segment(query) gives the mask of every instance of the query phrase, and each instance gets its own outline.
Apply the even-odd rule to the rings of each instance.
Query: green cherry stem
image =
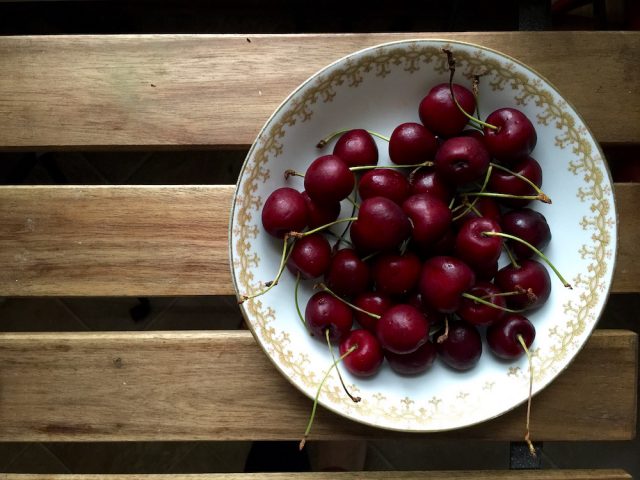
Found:
[[[503,243],[503,246],[509,258],[511,264],[516,268],[520,268],[520,266],[517,262],[513,253],[509,247],[506,243]]]
[[[238,304],[242,304],[244,301],[252,299],[265,294],[277,285],[286,265],[286,263],[290,255],[291,255],[292,249],[288,249],[288,242],[290,235],[286,234],[283,240],[283,248],[280,265],[276,276],[274,280],[266,283],[266,288],[256,293],[249,295],[242,295],[242,298],[238,302]]]
[[[336,364],[336,371],[338,374],[339,379],[344,391],[351,400],[355,403],[361,402],[361,397],[352,395],[347,388],[342,376],[339,368]],[[336,360],[333,349],[330,339],[330,334],[329,329],[325,329],[325,335],[328,347],[333,361],[335,362]]]
[[[351,130],[352,129],[344,129],[346,130],[341,130],[330,134],[321,140],[317,143],[316,148],[323,148],[333,139],[337,136],[341,135]],[[374,131],[366,130],[370,135],[375,136],[385,141],[389,142],[389,138],[381,134]]]
[[[305,237],[321,231],[339,223],[348,222],[357,220],[357,217],[349,217],[347,218],[339,219],[311,230],[304,232],[289,232],[289,236],[297,239]]]
[[[334,244],[334,248],[338,248],[340,243],[345,243],[350,246],[353,247],[353,243],[350,241],[344,238],[343,234],[344,235],[349,228],[348,225],[342,235],[339,235],[330,230],[327,230],[326,233],[330,235],[336,239],[337,241],[335,245]]]
[[[297,314],[300,320],[306,331],[308,331],[307,325],[305,320],[301,312],[299,304],[298,296],[299,286],[301,278],[300,272],[298,272],[296,279],[294,290],[294,301]]]
[[[430,167],[434,165],[434,162],[430,161],[426,161],[418,164],[400,165],[389,165],[385,166],[371,165],[358,166],[354,167],[349,167],[350,171],[357,171],[375,169],[384,169],[407,168],[411,168]]]
[[[488,231],[481,234],[488,236],[500,237],[515,241],[520,243],[528,247],[540,257],[554,272],[566,288],[573,289],[570,283],[566,281],[557,269],[547,257],[538,249],[534,246],[528,242],[520,238],[513,235],[502,232],[494,232]]]
[[[354,209],[359,209],[360,207],[355,200],[350,197],[346,197],[346,201],[347,200],[353,205]]]
[[[325,285],[326,284],[320,283],[315,286],[315,287],[327,292],[328,293],[344,303],[348,306],[355,310],[370,316],[376,319],[380,319],[382,316],[367,311],[351,303],[339,296]]]
[[[528,178],[501,165],[491,162],[490,166],[503,171],[510,174],[523,181],[529,185],[538,193],[539,199],[545,203],[551,204],[552,202],[550,198],[533,182]]]
[[[479,297],[465,292],[461,296],[478,303],[500,310],[511,313],[521,313],[523,310],[510,309],[506,307],[502,307],[484,299],[483,297]],[[496,295],[491,295],[494,296]]]
[[[292,176],[296,176],[304,178],[306,176],[305,175],[296,171],[292,169],[287,169],[286,171],[285,169],[284,176],[285,180],[287,180]]]
[[[551,200],[545,194],[533,195],[520,195],[506,194],[494,192],[483,192],[468,192],[464,195],[475,197],[482,197],[480,196],[499,198],[508,198],[530,200],[538,200],[544,203],[551,203]]]
[[[477,196],[471,203],[466,202],[467,208],[463,212],[452,219],[453,222],[465,216],[468,212],[473,211],[477,216],[482,216],[479,211],[475,207],[475,205],[479,199]],[[493,167],[494,166],[490,164],[487,170],[484,181],[481,187],[480,192],[484,192],[485,190],[491,175]]]
[[[517,334],[517,338],[519,342],[527,356],[528,360],[529,372],[529,389],[527,406],[525,434],[524,439],[528,446],[530,454],[534,457],[536,457],[536,451],[530,439],[530,418],[532,398],[533,382],[533,373],[532,356],[521,334]]]

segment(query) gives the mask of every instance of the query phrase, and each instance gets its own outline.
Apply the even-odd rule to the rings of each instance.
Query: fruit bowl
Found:
[[[532,346],[533,394],[546,387],[569,364],[588,339],[604,307],[611,283],[617,242],[616,216],[611,179],[600,148],[578,113],[548,81],[518,60],[482,46],[444,40],[413,40],[380,45],[347,55],[310,77],[283,101],[261,130],[244,163],[237,186],[232,209],[229,245],[234,285],[238,296],[259,290],[264,283],[274,278],[281,260],[282,241],[268,235],[261,225],[261,210],[266,198],[277,188],[287,186],[303,191],[303,179],[295,177],[284,179],[285,169],[304,171],[316,157],[331,152],[331,145],[319,151],[315,144],[333,131],[362,128],[388,135],[402,122],[419,122],[417,105],[432,86],[448,81],[449,69],[442,48],[453,50],[457,63],[456,82],[470,86],[472,75],[482,73],[478,106],[481,112],[488,113],[501,107],[514,107],[525,113],[537,130],[538,142],[532,154],[541,164],[544,174],[543,188],[553,204],[535,203],[531,207],[545,215],[554,237],[545,252],[574,287],[571,291],[552,278],[552,293],[547,303],[529,316],[538,333]],[[476,368],[457,373],[437,360],[428,372],[414,377],[396,376],[386,363],[374,378],[358,378],[343,370],[344,382],[363,400],[355,404],[345,394],[334,371],[322,389],[318,402],[323,406],[354,421],[386,429],[423,432],[461,428],[496,417],[527,401],[529,390],[529,370],[526,356],[512,362],[502,362],[485,350]],[[242,303],[241,309],[255,339],[283,376],[310,398],[314,398],[321,378],[332,362],[327,345],[308,335],[297,315],[294,300],[295,279],[286,269],[277,286],[262,296]],[[313,292],[314,280],[300,285],[299,298],[302,310]],[[376,138],[381,165],[390,164],[386,142]],[[343,200],[341,217],[348,217],[352,207]]]

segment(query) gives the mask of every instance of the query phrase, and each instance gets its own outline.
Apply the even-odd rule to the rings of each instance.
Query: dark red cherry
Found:
[[[278,238],[282,238],[288,233],[292,231],[301,232],[307,225],[308,219],[308,215],[306,203],[302,194],[296,190],[286,187],[276,189],[271,193],[265,202],[262,211],[262,223],[264,228],[269,234]]]
[[[400,205],[410,195],[410,188],[408,180],[399,172],[395,170],[387,168],[369,170],[360,179],[358,186],[358,191],[362,200],[378,196],[387,198]]]
[[[377,146],[372,136],[365,129],[355,129],[346,132],[339,138],[334,147],[333,154],[340,158],[350,167],[370,165],[376,165],[378,161],[378,151]]]
[[[348,196],[352,191],[355,185],[355,178],[353,173],[349,169],[348,165],[336,155],[326,155],[320,157],[313,161],[307,170],[304,177],[304,184],[307,194],[316,202],[322,204],[339,202]]]
[[[357,230],[357,242],[364,251],[379,252],[393,250],[411,235],[411,226],[408,218],[400,206],[391,200],[383,197],[374,197],[362,201],[358,213],[358,219],[351,226],[353,239],[353,228]]]
[[[455,187],[446,181],[432,168],[422,168],[410,177],[409,181],[410,185],[410,194],[412,195],[420,193],[425,193],[430,194],[440,199],[448,205],[455,193]]]
[[[372,268],[372,275],[377,291],[390,295],[403,295],[411,291],[417,286],[422,266],[420,260],[417,255],[408,252],[403,255],[395,254],[391,253],[383,254],[375,258]]]
[[[504,296],[500,296],[501,290],[491,283],[482,281],[475,284],[469,291],[470,294],[492,303],[500,308],[496,308],[480,303],[468,298],[463,298],[457,313],[462,319],[471,324],[484,326],[492,324],[504,316],[506,305],[506,301]]]
[[[433,364],[437,356],[437,350],[435,345],[431,342],[427,341],[415,351],[407,354],[398,354],[388,351],[383,352],[386,359],[387,359],[392,370],[401,375],[416,375],[424,372]]]
[[[341,207],[339,202],[329,203],[321,203],[315,202],[305,191],[301,193],[306,202],[308,214],[308,226],[310,230],[330,223],[336,220],[340,213]]]
[[[362,233],[362,229],[361,225],[356,222],[352,222],[349,228],[350,238],[355,250],[357,251],[359,255],[363,257],[377,252],[369,243],[365,233]]]
[[[419,287],[423,302],[431,308],[443,313],[452,313],[459,309],[463,293],[470,289],[475,282],[475,275],[471,268],[458,258],[447,256],[438,256],[426,260],[423,266]]]
[[[551,292],[551,280],[548,272],[545,266],[536,261],[528,259],[519,260],[519,267],[510,264],[498,271],[495,278],[495,283],[503,292],[522,291],[523,293],[516,295],[506,297],[508,306],[513,309],[530,310],[539,307],[545,303],[549,297]]]
[[[418,109],[421,122],[430,130],[438,135],[449,137],[459,134],[468,122],[467,117],[458,109],[451,96],[449,85],[447,82],[434,86],[423,99],[420,104]],[[472,92],[466,88],[458,84],[453,84],[453,91],[456,99],[465,112],[471,115],[475,112],[475,99]]]
[[[437,344],[437,348],[439,355],[443,362],[454,369],[462,371],[472,369],[478,362],[482,353],[482,343],[480,335],[474,326],[461,321],[450,321],[448,334],[445,340]]]
[[[494,278],[498,271],[498,260],[485,264],[470,265],[476,276],[476,281],[490,281]]]
[[[527,318],[518,314],[510,313],[487,329],[487,342],[490,349],[494,354],[500,358],[507,360],[515,360],[525,353],[523,348],[518,339],[518,335],[521,335],[528,350],[535,338],[535,328]]]
[[[503,242],[501,237],[487,236],[483,234],[486,232],[503,232],[499,224],[494,220],[484,217],[476,217],[468,220],[460,229],[456,237],[455,252],[458,257],[472,267],[477,265],[482,266],[493,265],[498,259],[502,251]]]
[[[508,163],[512,163],[517,160],[530,154],[536,146],[537,140],[536,130],[530,120],[519,110],[512,108],[502,108],[492,112],[487,118],[485,122],[499,128],[493,129],[484,126],[485,144],[491,155],[498,160]]]
[[[377,292],[368,291],[360,294],[355,299],[353,303],[355,306],[367,312],[381,316],[390,308],[394,305],[393,301],[387,295]],[[355,310],[354,313],[356,319],[360,326],[370,331],[375,332],[375,329],[378,319],[359,311]]]
[[[449,228],[440,239],[431,245],[421,246],[414,242],[410,244],[412,250],[416,252],[420,258],[424,259],[435,256],[453,255],[455,247],[455,242],[456,234],[452,228]]]
[[[367,330],[361,329],[350,331],[349,335],[340,342],[339,350],[341,355],[344,355],[348,350],[354,346],[356,347],[354,351],[343,359],[342,363],[349,372],[357,376],[368,377],[377,373],[383,361],[383,353],[379,342],[375,335]]]
[[[384,350],[400,354],[409,353],[416,350],[428,340],[429,326],[427,320],[421,312],[410,305],[401,304],[393,307],[386,311],[378,321],[376,328],[376,334]]]
[[[454,217],[462,214],[465,212],[463,216],[453,222],[458,229],[471,218],[479,217],[475,212],[476,210],[480,213],[482,217],[486,217],[492,219],[500,224],[502,215],[499,204],[492,198],[486,197],[475,198],[469,197],[468,201],[473,204],[473,209],[467,209],[467,207],[463,207],[455,212]]]
[[[395,128],[390,137],[389,146],[389,156],[392,162],[399,165],[406,165],[422,163],[426,161],[432,160],[435,153],[438,147],[436,137],[426,128],[421,124],[409,122],[401,124]]]
[[[436,171],[442,178],[451,183],[458,186],[481,180],[485,175],[489,166],[490,161],[490,157],[489,153],[483,144],[474,138],[468,137],[454,137],[447,140],[443,143],[436,153],[434,161]]]
[[[523,180],[510,173],[494,168],[490,176],[487,189],[488,191],[519,196],[533,196],[537,195],[537,191]],[[527,178],[539,187],[542,185],[542,169],[539,163],[530,156],[526,156],[511,165],[510,170]],[[499,198],[498,201],[503,205],[514,208],[523,207],[532,201],[527,199],[503,198]]]
[[[402,208],[411,220],[412,226],[412,230],[411,234],[413,241],[421,247],[425,247],[433,244],[442,238],[448,230],[451,223],[451,211],[446,203],[432,195],[423,193],[413,195],[403,202]]]
[[[460,134],[460,136],[466,136],[474,138],[482,143],[484,142],[484,135],[481,130],[480,130],[473,128],[463,130]]]
[[[344,303],[327,292],[322,291],[314,294],[308,301],[305,311],[305,321],[310,332],[320,340],[323,341],[325,336],[325,331],[329,329],[329,337],[332,342],[336,342],[347,336],[351,329],[353,322],[353,316],[351,308]]]
[[[329,266],[325,274],[325,283],[336,295],[343,297],[354,297],[361,293],[365,292],[369,287],[371,280],[369,268],[366,263],[362,261],[355,251],[356,250],[346,248],[337,251],[331,259]]]
[[[548,224],[544,215],[539,212],[526,208],[506,213],[503,217],[502,223],[504,232],[513,235],[526,241],[541,251],[548,245],[551,240],[552,235]],[[518,242],[507,240],[512,252],[519,258],[530,258],[534,253],[530,248]]]
[[[300,238],[296,241],[293,247],[287,263],[287,267],[294,275],[299,272],[302,278],[307,279],[317,278],[323,275],[328,268],[331,260],[331,246],[325,237],[321,233],[317,233]]]

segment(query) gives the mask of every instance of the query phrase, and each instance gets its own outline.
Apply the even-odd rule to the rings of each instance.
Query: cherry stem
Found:
[[[370,316],[376,319],[380,319],[381,316],[365,310],[351,303],[339,296],[325,285],[324,283],[320,283],[315,286],[315,288],[319,288],[325,291],[344,303],[348,306],[355,310]]]
[[[320,393],[322,388],[333,368],[340,362],[345,358],[352,353],[358,348],[357,343],[351,347],[342,355],[338,359],[334,361],[330,367],[326,372],[320,384],[319,385],[315,396],[312,410],[311,415],[302,439],[299,445],[299,450],[303,449],[306,443],[307,438],[311,429],[315,416],[317,408]]]
[[[358,396],[353,396],[347,388],[340,372],[340,369],[336,365],[336,370],[338,374],[339,379],[344,391],[351,400],[355,403],[361,402],[361,398]],[[325,335],[328,347],[333,361],[335,362],[336,359],[333,350],[329,335],[330,335],[329,329],[325,329]]]
[[[343,235],[347,233],[346,232],[348,229],[348,225],[347,227],[343,233],[343,234],[339,236],[339,235],[330,230],[327,230],[326,234],[327,233],[332,236],[338,240],[334,246],[334,248],[338,248],[340,243],[345,243],[350,246],[353,246],[352,242],[344,238]]]
[[[480,75],[473,75],[472,88],[472,92],[474,96],[476,104],[476,113],[478,117],[481,117],[479,106],[478,98],[479,96],[479,91]]]
[[[289,232],[289,236],[297,239],[302,238],[321,231],[339,223],[348,222],[357,220],[357,217],[350,217],[336,220],[327,224],[323,225],[311,230],[304,232]]]
[[[382,253],[378,251],[370,254],[362,258],[362,261],[365,262],[370,259],[374,257],[380,253]]]
[[[514,255],[509,247],[505,242],[503,246],[512,265],[516,268],[520,268],[520,266],[517,262]]]
[[[484,192],[467,192],[466,195],[471,196],[478,197],[483,196],[487,197],[504,198],[508,198],[528,200],[538,200],[542,202],[548,204],[552,202],[544,193],[536,195],[518,195],[490,192]]]
[[[350,197],[346,197],[346,201],[347,200],[353,205],[354,209],[359,209],[360,207],[355,200]]]
[[[533,379],[533,373],[532,356],[521,334],[517,334],[517,338],[522,347],[526,354],[528,359],[529,371],[529,390],[527,407],[526,422],[526,427],[524,439],[528,446],[530,453],[533,457],[536,457],[536,451],[530,439],[530,416],[532,399]]]
[[[300,272],[298,272],[296,279],[294,290],[294,301],[297,314],[306,331],[308,331],[308,328],[305,320],[303,316],[302,315],[299,304],[298,297],[299,286],[301,278]]]
[[[557,269],[546,256],[538,249],[528,242],[520,238],[507,233],[499,232],[486,232],[481,233],[486,236],[493,236],[500,237],[516,241],[526,246],[536,253],[554,272],[566,288],[572,289],[572,287],[563,277]]]
[[[449,324],[448,319],[449,318],[445,317],[445,329],[444,333],[439,336],[438,337],[436,341],[438,344],[442,343],[448,338],[449,330]]]
[[[510,174],[523,181],[530,185],[538,194],[540,198],[539,199],[545,203],[551,204],[552,202],[550,198],[540,189],[541,188],[525,176],[511,170],[501,165],[491,162],[490,166],[503,171]]]
[[[274,280],[266,283],[266,288],[259,292],[249,295],[243,295],[241,299],[237,302],[241,305],[244,301],[252,299],[265,294],[278,284],[280,278],[283,272],[287,261],[293,249],[288,250],[288,246],[289,234],[286,234],[283,240],[283,248],[281,260],[277,275]]]
[[[287,169],[286,171],[285,169],[284,176],[285,180],[287,180],[292,176],[296,176],[304,178],[306,176],[292,169]]]
[[[480,197],[476,197],[470,204],[466,201],[463,203],[467,205],[467,207],[463,212],[452,219],[453,222],[465,216],[470,210],[477,214],[480,218],[482,216],[480,212],[474,207]],[[487,185],[492,172],[493,165],[490,164],[487,170],[484,181],[481,187],[480,192],[484,192]]]
[[[449,85],[450,93],[453,100],[458,109],[469,119],[485,127],[495,130],[499,130],[499,127],[490,124],[482,121],[473,116],[468,114],[461,106],[458,102],[454,94],[453,87],[453,79],[455,72],[455,68],[456,64],[451,51],[443,48],[442,51],[447,55],[447,59],[450,72]]]
[[[426,161],[418,164],[398,165],[388,165],[384,166],[372,165],[368,165],[352,167],[349,168],[350,171],[357,171],[375,169],[383,169],[406,168],[412,168],[429,167],[434,166],[434,162],[430,161]]]
[[[493,297],[502,297],[518,295],[525,293],[521,290],[515,290],[513,291],[508,292],[504,292],[489,294],[478,298],[484,299],[487,299]]]
[[[463,297],[481,304],[500,310],[511,313],[520,313],[524,310],[519,310],[511,309],[497,305],[491,302],[486,300],[482,297],[479,297],[469,293],[465,292],[461,295]],[[496,294],[491,296],[497,296]]]
[[[326,137],[322,139],[317,143],[316,148],[323,148],[334,138],[345,133],[350,131],[352,129],[347,129],[339,131],[330,134]],[[366,130],[371,136],[375,136],[385,141],[389,142],[390,138],[374,131]]]

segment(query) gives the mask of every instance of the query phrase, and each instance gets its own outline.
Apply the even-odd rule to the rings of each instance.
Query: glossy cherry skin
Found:
[[[384,355],[393,371],[402,375],[416,375],[424,372],[432,366],[437,356],[437,348],[432,342],[428,341],[415,351],[407,354],[398,354],[385,350]]]
[[[534,188],[523,180],[509,173],[494,167],[490,176],[487,189],[492,192],[521,196],[535,196],[537,193]],[[510,170],[527,178],[539,187],[542,185],[542,169],[539,163],[530,156],[526,156],[511,165]],[[498,198],[499,203],[512,208],[523,207],[533,201],[528,199]]]
[[[417,286],[420,276],[422,265],[420,260],[417,255],[408,252],[403,255],[395,254],[391,253],[383,254],[375,258],[372,269],[372,275],[377,291],[390,295],[403,295],[411,291]]]
[[[454,137],[445,141],[438,150],[435,156],[434,160],[436,172],[444,179],[450,183],[459,186],[480,180],[485,176],[490,162],[490,156],[488,151],[481,142],[470,136],[464,137]]]
[[[439,136],[450,137],[459,134],[468,122],[467,118],[458,108],[451,97],[450,88],[448,83],[442,83],[432,88],[420,103],[418,111],[421,122],[430,130]],[[465,112],[473,115],[475,108],[475,99],[472,92],[466,88],[458,84],[453,84],[453,91],[456,99]]]
[[[518,210],[514,210],[505,214],[502,219],[503,231],[526,241],[541,251],[545,249],[550,242],[552,237],[550,229],[545,217],[539,212],[526,208]],[[533,251],[525,245],[515,241],[507,240],[512,252],[519,258],[529,258],[534,255]]]
[[[396,170],[385,168],[380,169],[375,169],[367,171],[361,178],[358,184],[358,189],[361,199],[366,199],[379,196],[387,198],[400,205],[410,194],[410,188],[409,183],[405,176]]]
[[[386,311],[378,321],[376,327],[376,334],[384,350],[390,351],[394,353],[403,354],[412,352],[416,350],[428,340],[429,326],[428,321],[420,311],[410,305],[404,304],[399,304]]]
[[[496,221],[489,218],[481,217],[476,217],[468,220],[460,229],[456,237],[455,252],[458,257],[472,267],[492,265],[498,260],[502,251],[503,241],[501,237],[484,236],[484,232],[494,232],[501,233],[502,230]]]
[[[362,261],[355,251],[355,250],[346,248],[337,251],[332,257],[324,278],[327,286],[337,295],[343,297],[354,297],[368,289],[371,282],[370,270],[366,263]]]
[[[480,197],[475,199],[470,197],[469,202],[473,204],[473,209],[466,210],[469,207],[462,207],[460,210],[456,211],[454,216],[463,215],[454,221],[454,225],[458,228],[462,227],[470,218],[479,217],[475,212],[476,209],[483,217],[489,218],[500,224],[502,215],[499,204],[492,198],[488,197]]]
[[[343,359],[342,363],[349,372],[357,376],[364,377],[369,377],[375,375],[379,370],[384,358],[380,343],[375,335],[367,330],[362,329],[358,329],[350,332],[348,336],[341,341],[339,346],[340,356],[344,355],[349,349],[355,346],[355,350]]]
[[[304,185],[306,193],[316,202],[322,204],[339,202],[348,196],[352,191],[355,185],[355,178],[353,173],[349,169],[348,165],[336,155],[326,155],[320,157],[313,161],[306,171],[304,179]]]
[[[487,118],[485,122],[499,128],[497,130],[486,127],[483,130],[485,137],[484,143],[491,154],[491,156],[506,163],[512,163],[530,154],[536,146],[537,140],[537,133],[531,121],[519,110],[512,108],[502,108],[492,112]]]
[[[392,162],[399,165],[406,165],[422,163],[426,161],[432,160],[438,146],[435,136],[426,128],[421,124],[409,122],[401,124],[395,128],[390,137],[389,146],[389,156]]]
[[[296,240],[295,244],[292,248],[287,265],[288,269],[295,275],[299,272],[302,279],[308,279],[317,278],[323,275],[328,269],[331,259],[331,246],[325,237],[321,233],[316,233]]]
[[[447,204],[438,198],[429,194],[424,193],[412,195],[402,205],[403,210],[411,220],[412,226],[411,232],[412,240],[417,244],[423,247],[431,245],[441,239],[447,231],[451,223],[451,212]]]
[[[352,239],[354,226],[357,230],[357,242],[364,250],[372,252],[380,252],[393,250],[411,235],[411,226],[408,218],[400,206],[391,200],[383,197],[374,197],[362,201],[358,213],[358,219],[352,225]]]
[[[448,205],[455,194],[455,187],[442,178],[433,168],[422,168],[410,177],[409,181],[410,187],[410,194],[426,193],[437,197]]]
[[[448,335],[446,339],[437,345],[437,349],[440,357],[444,363],[454,369],[461,371],[468,370],[474,367],[478,362],[482,353],[482,343],[480,335],[475,327],[464,322],[460,321],[450,321]]]
[[[386,311],[394,305],[394,304],[390,297],[379,292],[373,292],[369,291],[360,294],[356,297],[353,303],[355,306],[365,311],[379,316],[383,315]],[[359,311],[354,310],[355,317],[360,326],[372,332],[375,332],[378,319]]]
[[[460,307],[456,313],[464,320],[471,324],[484,326],[492,324],[504,316],[506,311],[485,305],[468,298],[463,298]],[[504,296],[495,296],[502,291],[492,283],[483,281],[475,284],[469,291],[470,294],[483,299],[494,304],[499,307],[506,308],[506,301]]]
[[[419,291],[425,305],[442,313],[454,313],[460,306],[463,293],[470,289],[475,282],[475,275],[471,268],[458,258],[447,256],[439,256],[427,259],[423,265],[419,287]]]
[[[548,272],[545,266],[536,261],[528,259],[524,259],[519,262],[519,268],[515,267],[511,264],[499,270],[495,278],[495,282],[502,291],[507,292],[522,290],[526,293],[506,297],[508,306],[513,309],[524,310],[529,310],[537,308],[544,304],[549,298],[551,291],[551,280]]]
[[[519,314],[509,313],[500,320],[489,327],[486,336],[488,345],[493,354],[505,360],[514,360],[522,356],[525,352],[518,339],[518,335],[521,335],[528,350],[535,338],[535,328],[527,318]]]
[[[341,207],[339,202],[329,203],[321,203],[315,202],[305,191],[301,193],[306,203],[308,215],[308,226],[310,230],[330,223],[336,220],[340,213]]]
[[[378,162],[378,151],[377,146],[372,136],[365,129],[354,129],[343,134],[336,143],[332,153],[340,158],[350,167],[370,165],[376,165]]]
[[[266,200],[262,210],[261,216],[263,227],[269,234],[278,238],[284,238],[285,234],[294,231],[300,232],[307,226],[308,220],[308,213],[306,203],[302,194],[296,190],[288,187],[283,187],[273,191]]]
[[[324,341],[325,332],[328,328],[330,341],[337,342],[348,335],[353,325],[353,314],[351,308],[344,303],[327,292],[322,291],[314,294],[308,301],[305,311],[305,321],[308,328],[312,335],[318,337],[319,341]]]

